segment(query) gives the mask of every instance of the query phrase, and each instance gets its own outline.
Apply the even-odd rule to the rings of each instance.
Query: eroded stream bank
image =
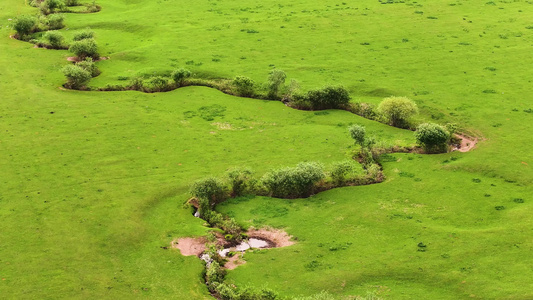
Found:
[[[227,260],[223,267],[226,269],[233,269],[240,265],[246,263],[244,256],[247,250],[262,249],[286,247],[294,244],[295,242],[291,240],[291,236],[281,230],[264,228],[262,229],[251,229],[246,232],[248,239],[238,244],[232,244],[226,241],[221,234],[217,234],[217,239],[216,244],[221,248],[218,252],[219,255]],[[212,257],[206,257],[205,253],[207,249],[206,244],[208,240],[204,237],[199,237],[195,238],[187,237],[174,240],[171,246],[180,250],[181,254],[185,256],[196,256],[203,260],[208,264],[212,261]]]

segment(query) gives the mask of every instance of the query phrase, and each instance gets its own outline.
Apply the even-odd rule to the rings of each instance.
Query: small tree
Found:
[[[95,60],[99,58],[98,49],[97,43],[96,43],[94,39],[90,38],[86,39],[83,39],[72,43],[69,48],[69,51],[74,53],[78,58],[82,60],[86,58],[86,57],[90,57],[94,59]]]
[[[254,84],[255,84],[253,80],[247,77],[243,76],[238,76],[234,78],[233,83],[236,89],[239,96],[248,97],[250,97],[254,95]]]
[[[182,68],[181,68],[172,72],[171,76],[172,78],[178,86],[181,86],[183,84],[184,80],[190,77],[191,76],[191,72],[189,70]]]
[[[47,40],[51,47],[58,49],[62,47],[64,39],[63,35],[60,32],[56,31],[47,31],[43,36],[44,39]]]
[[[361,145],[359,146],[364,147],[365,143],[365,138],[366,130],[364,126],[358,125],[357,124],[350,126],[348,129],[352,138],[353,138],[355,143]]]
[[[423,123],[418,126],[415,132],[415,137],[418,143],[428,152],[446,152],[447,143],[450,138],[450,133],[442,126],[437,124],[431,123]]]
[[[22,15],[15,19],[13,26],[14,30],[16,30],[17,33],[20,39],[24,39],[27,35],[31,34],[35,28],[37,24],[37,20],[34,16]]]
[[[94,31],[93,31],[88,28],[84,30],[75,34],[73,38],[74,41],[80,41],[86,39],[94,39],[94,35],[95,35]]]
[[[268,96],[275,99],[279,98],[280,87],[281,89],[285,83],[286,77],[286,75],[284,71],[275,69],[270,72],[267,82],[268,90]]]
[[[67,84],[66,82],[65,87],[73,89],[80,89],[86,86],[86,85],[92,77],[90,72],[81,67],[77,65],[66,65],[62,70],[67,79]]]
[[[419,112],[416,103],[406,97],[388,97],[383,100],[379,105],[377,109],[390,123],[390,125],[397,127],[404,128],[408,127],[408,119]]]

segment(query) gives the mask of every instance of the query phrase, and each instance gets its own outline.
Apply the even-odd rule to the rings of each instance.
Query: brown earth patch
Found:
[[[228,257],[227,260],[228,260],[224,266],[225,269],[233,270],[234,269],[241,265],[246,263],[247,262],[243,259],[244,253],[238,253],[231,257]]]
[[[185,238],[180,238],[172,242],[172,247],[179,249],[182,255],[187,256],[195,255],[196,256],[200,256],[206,249],[205,245],[206,241],[207,241],[205,237],[201,237],[193,238],[187,237]]]
[[[455,145],[452,151],[467,152],[475,148],[476,145],[478,141],[478,138],[471,137],[464,135],[458,134],[454,134],[457,138],[461,139],[461,144],[459,145]]]
[[[289,246],[295,244],[295,242],[291,240],[291,236],[284,231],[275,229],[267,228],[261,229],[252,229],[248,230],[247,235],[248,233],[249,238],[256,238],[264,240],[274,245],[270,248],[276,248]]]

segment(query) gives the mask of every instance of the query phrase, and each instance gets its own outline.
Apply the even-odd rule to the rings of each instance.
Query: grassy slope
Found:
[[[443,157],[435,156],[386,164],[389,183],[327,192],[310,201],[267,200],[295,207],[279,218],[264,208],[262,199],[239,203],[239,209],[228,206],[243,223],[253,217],[263,224],[283,225],[304,241],[294,247],[252,256],[249,264],[229,274],[234,281],[258,284],[265,280],[290,295],[330,289],[341,294],[357,294],[378,285],[391,287],[390,296],[431,293],[435,295],[527,298],[531,245],[527,240],[530,235],[531,156],[528,143],[532,115],[522,111],[532,105],[527,92],[531,36],[525,12],[531,6],[525,2],[499,3],[495,7],[476,1],[454,6],[424,3],[422,8],[403,4],[381,5],[371,2],[345,5],[356,9],[337,10],[334,2],[318,4],[313,8],[301,1],[282,7],[266,3],[210,2],[181,5],[176,1],[107,1],[101,14],[67,16],[69,31],[90,26],[96,30],[103,53],[112,59],[99,63],[104,73],[94,81],[99,86],[139,72],[163,72],[192,60],[202,66],[186,65],[198,72],[208,72],[230,77],[241,73],[262,81],[272,63],[310,88],[329,81],[347,84],[358,99],[373,102],[390,93],[414,96],[428,118],[431,113],[442,120],[454,120],[488,138],[473,153],[457,154],[462,159],[442,166]],[[340,111],[322,115],[291,110],[278,103],[233,98],[205,88],[189,88],[157,95],[134,93],[83,93],[58,90],[63,78],[58,71],[68,53],[61,51],[45,51],[8,38],[7,19],[33,10],[11,0],[0,3],[0,90],[4,91],[0,112],[1,195],[0,272],[2,294],[10,298],[132,297],[136,295],[190,297],[208,296],[200,278],[201,262],[160,248],[178,236],[203,234],[202,223],[180,208],[188,183],[207,174],[220,174],[230,166],[246,164],[261,172],[272,166],[316,159],[327,162],[345,157],[348,142],[343,124],[361,122],[390,140],[412,141],[409,133],[375,124]],[[344,238],[353,244],[344,251],[317,250],[316,245],[345,242],[331,236],[341,230],[351,231]],[[210,121],[183,112],[222,105],[226,112]],[[360,253],[369,268],[353,273],[355,262],[344,262]],[[304,269],[311,255],[323,255],[315,272]],[[282,285],[282,279],[297,274],[302,274],[301,284]],[[260,257],[269,258],[277,251],[287,258],[263,264]],[[344,290],[323,278],[347,278]],[[450,247],[450,233],[457,233],[460,249]],[[230,122],[235,130],[220,130],[214,122]],[[415,174],[421,181],[399,176],[395,169]],[[367,247],[358,246],[374,238],[371,228],[383,234]],[[429,245],[425,253],[415,251],[419,240]],[[273,270],[257,277],[257,270],[271,264]],[[404,200],[424,205],[421,209],[411,208]],[[305,225],[312,214],[318,226]],[[288,262],[294,262],[293,272],[284,272]],[[525,198],[525,204],[510,202],[515,197]],[[470,183],[473,177],[483,179],[481,184]],[[495,211],[495,205],[505,205],[507,210]],[[260,33],[245,33],[240,29],[255,29]],[[349,235],[362,230],[365,238]],[[493,88],[495,95],[481,92]],[[293,254],[295,248],[307,255]],[[383,30],[383,18],[390,28]],[[327,221],[340,223],[330,227]]]

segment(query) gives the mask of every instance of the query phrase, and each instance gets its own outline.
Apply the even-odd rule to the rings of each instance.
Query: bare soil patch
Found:
[[[284,231],[275,229],[267,228],[261,229],[250,229],[247,233],[250,238],[256,238],[264,240],[271,243],[273,245],[269,248],[276,248],[289,246],[294,244],[295,242],[291,240],[291,236]]]
[[[232,270],[243,264],[247,263],[246,262],[242,257],[244,256],[244,253],[238,253],[231,257],[228,257],[227,260],[228,260],[224,266],[224,268],[231,270]]]
[[[451,151],[467,152],[475,148],[476,145],[479,139],[459,134],[455,134],[457,138],[461,139],[461,144],[459,145],[455,145],[453,150]]]
[[[191,255],[200,256],[206,249],[205,244],[207,240],[203,237],[193,238],[188,237],[186,238],[180,238],[172,242],[172,247],[179,249],[182,255],[187,256],[193,256]]]

